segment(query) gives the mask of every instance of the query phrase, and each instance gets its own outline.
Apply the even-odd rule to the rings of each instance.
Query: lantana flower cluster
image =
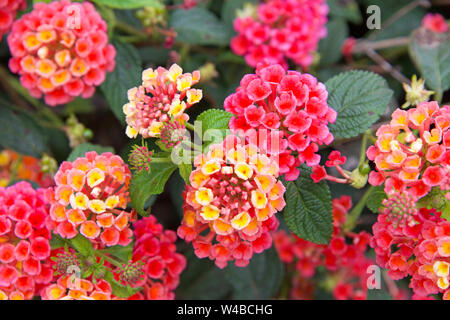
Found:
[[[128,188],[131,177],[130,170],[120,157],[108,152],[99,155],[96,151],[91,151],[71,162],[66,161],[62,163],[54,178],[56,186],[48,191],[48,196],[51,204],[50,211],[50,217],[55,233],[64,238],[70,239],[80,234],[91,240],[96,247],[114,246],[118,244],[125,246],[132,241],[132,232],[130,228],[130,223],[135,217],[134,211],[130,213],[124,210],[129,202],[129,195]]]
[[[200,80],[200,72],[186,73],[177,64],[173,64],[168,70],[160,66],[155,70],[150,68],[143,71],[142,76],[142,84],[138,87],[131,88],[128,92],[128,96],[129,102],[123,106],[127,124],[126,133],[128,137],[133,138],[140,134],[143,138],[154,137],[160,137],[165,124],[172,120],[176,121],[181,125],[190,118],[184,112],[185,110],[202,99],[202,90],[190,88]]]
[[[389,269],[388,274],[392,279],[397,280],[411,275],[410,286],[415,294],[412,298],[419,299],[429,298],[435,294],[443,293],[443,299],[450,299],[450,222],[440,217],[441,213],[433,209],[415,209],[413,202],[405,202],[401,205],[384,203],[385,207],[378,216],[377,222],[373,226],[373,237],[370,244],[375,249],[377,265]]]
[[[45,199],[44,189],[34,190],[28,182],[19,182],[14,185],[6,188],[0,187],[0,300],[8,299],[15,300],[31,299],[38,294],[41,287],[51,281],[53,277],[53,270],[46,261],[50,255],[51,249],[49,241],[51,236],[47,223],[49,212],[48,204]]]
[[[364,231],[357,233],[343,231],[343,225],[347,218],[347,214],[353,205],[350,196],[343,196],[333,200],[333,233],[329,245],[317,244],[300,238],[283,230],[277,231],[274,236],[275,245],[283,262],[296,268],[296,274],[292,280],[291,297],[297,299],[303,299],[309,296],[304,292],[307,288],[304,284],[315,275],[320,267],[325,267],[327,271],[327,276],[331,279],[333,284],[332,288],[334,297],[341,300],[348,299],[366,299],[367,293],[367,268],[374,263],[364,255],[370,240],[370,235]]]
[[[416,108],[412,108],[406,111],[399,109],[395,110],[389,125],[383,125],[376,132],[377,142],[367,150],[367,157],[375,163],[377,169],[369,174],[369,182],[373,185],[379,185],[385,182],[385,191],[389,192],[394,189],[398,191],[406,191],[419,198],[425,196],[434,186],[442,190],[449,190],[450,164],[450,106],[439,107],[436,101],[420,103]]]
[[[26,8],[27,0],[4,0],[0,2],[0,42],[4,34],[8,33],[15,18],[18,10],[22,10]]]
[[[102,279],[93,281],[92,280],[76,278],[71,275],[63,275],[57,279],[56,283],[50,285],[44,288],[41,293],[41,298],[44,300],[115,300],[118,298],[113,295],[111,286],[107,281]]]
[[[133,224],[135,237],[135,241],[133,251],[132,261],[142,265],[143,275],[143,279],[135,283],[136,286],[141,286],[145,289],[129,298],[132,299],[163,300],[174,299],[174,291],[179,282],[179,276],[186,266],[186,258],[181,254],[176,252],[176,247],[175,242],[177,239],[176,233],[171,230],[164,230],[162,225],[158,223],[155,217],[151,215],[137,221]]]
[[[429,13],[424,16],[424,17],[422,21],[422,27],[426,28],[434,32],[439,33],[443,33],[448,31],[449,29],[448,24],[443,16],[437,13]]]
[[[230,121],[230,127],[233,132],[242,132],[246,135],[251,135],[247,132],[264,129],[269,132],[265,141],[259,141],[257,145],[269,154],[278,154],[280,174],[284,174],[286,180],[296,180],[300,172],[298,168],[303,162],[312,167],[318,165],[321,159],[317,152],[322,144],[330,144],[334,138],[329,129],[327,124],[335,122],[337,114],[327,103],[328,94],[324,85],[312,75],[295,71],[286,71],[279,65],[268,65],[260,64],[256,70],[256,74],[248,74],[243,77],[236,92],[227,97],[224,103],[224,109],[236,115]]]
[[[255,67],[260,62],[265,60],[271,63],[278,63],[287,67],[287,59],[291,59],[296,64],[306,68],[313,62],[313,54],[317,49],[319,40],[327,35],[326,25],[327,19],[328,7],[325,0],[268,0],[259,5],[255,16],[238,17],[234,22],[234,28],[239,34],[231,40],[231,47],[235,54],[244,56],[248,65]]]
[[[0,151],[0,187],[6,187],[11,181],[18,180],[26,180],[34,182],[43,187],[48,187],[54,184],[51,176],[42,172],[41,167],[41,162],[39,159],[29,156],[19,154],[12,150],[5,149],[5,150]]]
[[[285,188],[278,178],[278,165],[275,160],[260,152],[256,146],[249,144],[234,136],[230,135],[220,144],[212,145],[206,155],[198,155],[194,161],[195,170],[190,175],[190,182],[183,194],[185,200],[184,207],[184,217],[178,231],[179,236],[189,242],[192,241],[195,253],[200,258],[211,258],[219,268],[224,268],[229,261],[234,261],[237,266],[242,267],[247,265],[254,253],[259,253],[271,247],[272,243],[271,231],[277,230],[279,223],[274,213],[282,210],[286,204],[283,198]]]
[[[8,43],[12,57],[9,62],[9,66],[12,72],[20,75],[20,81],[23,87],[27,88],[33,97],[38,98],[44,96],[46,104],[53,106],[70,102],[76,97],[90,98],[94,93],[96,88],[105,80],[106,72],[110,72],[114,69],[116,50],[108,41],[106,24],[90,2],[72,3],[68,0],[61,0],[48,3],[39,2],[34,4],[33,10],[14,22],[11,32],[8,37]]]

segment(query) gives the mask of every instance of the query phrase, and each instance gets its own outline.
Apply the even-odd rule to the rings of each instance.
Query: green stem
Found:
[[[95,251],[96,255],[102,258],[106,261],[107,261],[112,264],[118,268],[122,268],[123,266],[124,265],[111,257],[99,251]]]
[[[347,217],[347,220],[344,226],[344,231],[351,231],[356,225],[356,223],[358,219],[365,207],[367,202],[375,188],[374,186],[370,186],[360,200],[353,208],[350,212]]]
[[[366,158],[366,154],[367,144],[369,138],[372,133],[370,129],[366,131],[363,136],[362,141],[361,147],[360,154],[359,166],[363,164]]]
[[[150,37],[144,32],[132,26],[122,22],[120,20],[116,20],[115,23],[116,28],[124,32],[134,36],[139,36],[143,38],[145,37],[146,39]]]
[[[188,122],[185,122],[185,127],[192,131],[195,131],[195,129],[193,125]]]

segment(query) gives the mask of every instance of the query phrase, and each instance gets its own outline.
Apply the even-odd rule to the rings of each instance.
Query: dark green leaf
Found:
[[[200,259],[196,257],[192,249],[186,254],[187,262],[187,267],[180,276],[180,284],[177,289],[176,293],[176,297],[182,299],[208,300],[213,299],[226,299],[232,288],[224,276],[225,271],[218,268],[208,259]]]
[[[204,45],[213,45],[226,46],[229,42],[229,34],[226,29],[224,24],[212,13],[204,8],[198,7],[187,10],[177,9],[172,13],[170,21],[170,26],[174,28],[177,33],[177,41],[191,44]]]
[[[77,235],[77,236],[69,240],[72,247],[81,254],[86,257],[89,257],[94,254],[94,250],[91,241],[80,234]]]
[[[332,64],[338,61],[341,57],[341,49],[343,44],[345,40],[348,36],[348,30],[347,23],[343,19],[337,18],[330,20],[327,24],[327,28],[328,32],[327,37],[323,39],[319,42],[320,64],[323,65]]]
[[[132,257],[133,244],[129,244],[131,245],[125,246],[117,245],[112,247],[108,247],[108,248],[102,250],[103,253],[107,253],[117,258],[122,262],[127,264]]]
[[[120,9],[134,9],[144,7],[151,7],[160,9],[163,8],[163,3],[162,5],[161,1],[155,0],[94,0],[93,2],[113,8]]]
[[[372,124],[376,122],[386,109],[393,94],[393,92],[382,77],[374,73],[365,71],[353,70],[354,71],[345,72],[333,77],[325,83],[328,93],[328,105],[335,110],[338,114],[336,122],[330,125],[330,130],[335,138],[349,138],[357,136],[367,130]]]
[[[171,162],[165,163],[157,163],[151,162],[151,169],[150,173],[143,171],[134,175],[132,178],[130,185],[130,195],[133,208],[142,216],[147,216],[148,214],[145,209],[146,203],[150,196],[162,193],[165,185],[172,173],[176,170],[177,166]]]
[[[45,138],[42,130],[31,117],[24,113],[10,110],[10,109],[4,106],[0,106],[0,126],[1,130],[0,139],[0,145],[5,148],[14,150],[21,154],[32,156],[38,158],[42,157],[43,153],[48,151]]]
[[[366,204],[369,209],[374,213],[379,213],[379,209],[382,205],[382,201],[387,198],[387,196],[382,187],[375,187],[375,188],[368,199]]]
[[[286,198],[286,206],[284,210],[284,219],[289,229],[301,238],[316,243],[323,244],[327,244],[330,240],[332,233],[332,202],[329,188],[326,182],[322,181],[318,183],[314,183],[310,177],[312,170],[308,167],[302,164],[299,178],[295,181],[290,181],[285,183],[286,187],[285,200]]]
[[[142,290],[142,288],[141,287],[135,288],[133,288],[129,286],[125,286],[121,284],[114,279],[114,276],[111,271],[107,271],[105,275],[105,280],[109,282],[111,285],[113,295],[114,295],[120,298],[127,298]]]
[[[183,179],[185,182],[189,184],[189,178],[192,171],[192,164],[188,163],[189,164],[181,163],[178,165],[179,169],[180,175]]]
[[[245,268],[237,267],[234,265],[229,265],[225,270],[225,275],[233,289],[233,299],[251,299],[255,300],[262,299],[268,299],[275,298],[280,289],[284,275],[284,267],[280,260],[276,250],[273,246],[269,249],[259,254],[255,254],[250,261],[249,265]]]
[[[423,78],[425,79],[426,85],[437,93],[438,97],[442,97],[443,93],[450,88],[450,41],[448,33],[435,33],[424,28],[421,28],[414,31],[410,39],[409,52],[414,62],[420,71]]]
[[[336,0],[329,0],[327,1],[329,8],[330,16],[336,17],[343,18],[355,24],[358,24],[362,22],[362,17],[357,2],[353,0],[342,1]],[[330,32],[329,28],[326,29]]]
[[[73,161],[80,157],[84,157],[85,153],[91,151],[95,151],[100,154],[106,152],[110,152],[114,153],[114,151],[112,147],[106,147],[98,145],[87,143],[83,143],[74,148],[67,159],[67,161]]]
[[[124,104],[128,102],[128,98],[127,93],[130,88],[140,85],[141,81],[141,66],[142,64],[139,53],[135,47],[129,44],[118,41],[113,42],[117,52],[116,59],[116,66],[113,72],[107,74],[106,78],[101,87],[101,89],[105,96],[112,110],[117,118],[124,124],[125,122],[125,116],[122,109]]]

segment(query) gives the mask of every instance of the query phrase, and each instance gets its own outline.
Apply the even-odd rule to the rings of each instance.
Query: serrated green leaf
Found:
[[[366,205],[368,209],[372,211],[374,213],[379,213],[379,209],[382,205],[382,201],[387,198],[387,196],[382,187],[375,187],[367,201]]]
[[[143,171],[134,175],[131,180],[130,187],[130,197],[133,208],[142,216],[147,216],[148,214],[145,209],[145,205],[147,201],[152,195],[156,195],[161,193],[164,191],[164,187],[171,174],[176,170],[177,166],[171,162],[165,163],[159,163],[151,162],[151,168],[150,173]]]
[[[299,178],[295,181],[285,182],[286,190],[285,196],[286,204],[284,211],[284,220],[291,231],[301,238],[315,243],[326,244],[330,241],[332,233],[332,202],[329,188],[325,180],[315,184],[310,177],[312,170],[308,167],[302,164]]]
[[[218,299],[224,299],[228,296],[232,289],[229,283],[224,277],[224,270],[221,270],[214,265],[210,259],[199,259],[194,253],[191,248],[186,255],[187,261],[187,267],[181,275],[180,282],[176,292],[176,297],[180,299],[205,300]]]
[[[144,7],[151,7],[159,9],[163,8],[163,5],[161,1],[157,0],[94,0],[95,3],[117,9],[134,9]]]
[[[116,57],[116,64],[115,68],[112,72],[108,73],[105,80],[100,87],[110,107],[115,115],[124,125],[125,121],[125,116],[122,109],[124,104],[128,102],[128,98],[127,93],[130,88],[140,85],[141,81],[141,69],[142,63],[139,53],[135,47],[129,44],[118,41],[113,41],[113,44],[117,52]]]
[[[77,236],[69,240],[70,243],[73,248],[81,254],[86,257],[88,257],[94,254],[94,250],[91,241],[80,234],[77,235]]]
[[[110,152],[114,153],[114,149],[111,147],[106,147],[98,145],[87,143],[83,143],[74,148],[67,159],[67,161],[73,161],[80,157],[84,157],[85,153],[91,151],[95,151],[99,154],[106,152]]]
[[[249,265],[245,268],[237,267],[234,265],[229,265],[225,270],[225,277],[233,288],[233,299],[251,299],[255,300],[260,299],[268,299],[275,298],[280,289],[284,275],[284,267],[280,260],[276,250],[273,246],[269,249],[259,254],[255,254],[250,261]]]
[[[211,45],[226,46],[229,42],[229,34],[223,23],[211,12],[204,8],[198,7],[187,10],[178,9],[173,12],[170,19],[170,25],[177,33],[177,41],[186,43],[200,45]]]
[[[121,262],[126,263],[132,258],[133,244],[128,244],[130,245],[124,246],[118,245],[101,250],[103,253],[107,253],[119,259]]]
[[[320,40],[319,45],[318,51],[320,55],[320,64],[325,65],[332,64],[338,61],[342,57],[341,50],[342,46],[345,40],[348,36],[348,29],[347,24],[342,18],[336,18],[331,20],[327,23],[327,27],[328,33],[326,38]]]
[[[202,128],[203,132],[209,129],[228,129],[228,125],[230,120],[233,115],[225,110],[217,109],[208,109],[199,115],[196,120],[202,122]]]
[[[335,123],[329,125],[330,130],[335,138],[352,138],[366,131],[370,126],[376,122],[386,109],[394,92],[388,86],[386,81],[380,76],[371,72],[356,70],[341,73],[327,81],[325,84],[328,92],[328,105],[337,112],[337,118]]]
[[[1,130],[0,139],[0,146],[16,151],[21,154],[39,158],[48,150],[45,137],[42,130],[32,118],[26,114],[18,111],[13,111],[2,105],[0,108],[0,126]]]
[[[418,68],[427,86],[436,92],[438,97],[442,97],[443,93],[450,88],[450,39],[448,33],[435,33],[424,28],[421,28],[414,31],[410,37],[409,50],[412,59]]]
[[[114,279],[114,276],[111,271],[107,271],[105,274],[105,280],[109,282],[111,286],[112,290],[112,294],[120,298],[124,298],[125,299],[133,295],[142,290],[142,288],[141,287],[133,288],[129,286],[125,286],[121,284]]]
[[[189,184],[189,178],[192,171],[192,164],[188,163],[189,164],[181,163],[178,166],[180,174],[180,175],[187,184]]]

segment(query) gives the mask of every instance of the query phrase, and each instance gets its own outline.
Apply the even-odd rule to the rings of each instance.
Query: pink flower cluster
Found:
[[[283,198],[285,188],[281,182],[277,180],[278,174],[278,166],[276,162],[265,155],[260,154],[258,148],[230,134],[221,144],[212,145],[206,155],[199,155],[194,162],[196,169],[190,174],[190,185],[187,185],[184,194],[184,217],[181,225],[178,229],[178,235],[189,242],[193,242],[195,254],[200,258],[209,257],[220,268],[224,268],[229,261],[235,261],[236,266],[243,267],[247,265],[254,253],[259,253],[271,247],[272,243],[271,231],[277,230],[279,223],[274,213],[282,210],[286,204]]]
[[[28,182],[20,182],[12,186],[5,188],[0,188],[0,300],[11,299],[32,299],[39,291],[42,286],[50,282],[53,277],[53,271],[46,261],[50,255],[51,250],[49,241],[52,235],[47,227],[48,207],[44,195],[44,189],[34,190]]]
[[[178,127],[183,127],[184,122],[189,119],[188,115],[184,113],[185,110],[202,99],[202,90],[190,88],[200,80],[200,73],[198,70],[191,73],[183,73],[183,69],[174,63],[168,70],[160,66],[155,70],[150,68],[143,71],[142,76],[142,83],[139,87],[135,87],[128,90],[128,96],[129,102],[123,106],[123,111],[126,116],[126,121],[128,125],[126,129],[126,133],[128,137],[133,138],[140,134],[143,138],[154,137],[160,137],[165,126],[171,120],[178,122]]]
[[[365,257],[364,253],[370,240],[370,236],[367,232],[363,231],[359,233],[346,232],[341,228],[345,222],[348,211],[352,206],[352,202],[350,196],[343,196],[338,199],[333,199],[333,217],[334,231],[329,245],[316,244],[302,239],[292,234],[288,234],[282,230],[276,232],[274,236],[275,245],[283,262],[287,264],[294,264],[297,272],[293,279],[291,296],[296,299],[305,298],[302,289],[302,283],[313,277],[317,271],[319,267],[325,267],[332,277],[337,280],[333,289],[333,294],[336,299],[366,299],[367,289],[367,267],[373,264],[371,260]]]
[[[0,3],[0,42],[4,34],[8,33],[15,18],[16,14],[18,10],[22,10],[26,8],[27,2],[26,0],[2,0]]]
[[[385,181],[385,190],[388,194],[392,190],[402,191],[406,190],[416,197],[420,198],[428,194],[432,187],[438,187],[442,190],[450,190],[450,106],[439,107],[437,102],[424,102],[406,111],[398,108],[392,115],[392,119],[389,125],[383,125],[376,132],[377,142],[366,151],[368,159],[374,161],[376,165],[376,171],[372,171],[369,176],[369,182],[373,185],[380,185]]]
[[[134,211],[131,213],[124,211],[129,201],[128,187],[130,182],[131,176],[130,170],[120,157],[108,152],[98,155],[95,151],[91,151],[71,162],[63,162],[54,177],[56,185],[54,189],[49,189],[47,195],[51,203],[50,216],[54,232],[64,238],[71,239],[79,233],[92,241],[95,246],[99,247],[120,245],[127,246],[132,240],[132,232],[130,228],[130,223],[135,217]]]
[[[410,211],[403,210],[403,215],[408,215],[407,223],[398,224],[396,219],[392,219],[393,214],[398,216],[398,212],[392,212],[399,208],[391,207],[378,215],[378,220],[373,226],[373,237],[370,245],[375,248],[377,265],[389,269],[388,273],[391,278],[395,280],[401,279],[407,276],[411,276],[410,286],[413,290],[416,298],[425,298],[430,295],[443,293],[443,299],[450,299],[450,291],[449,287],[450,275],[450,222],[440,217],[440,213],[433,209],[422,209]]]
[[[132,261],[143,264],[144,278],[137,285],[142,286],[144,290],[129,298],[136,299],[161,300],[174,299],[174,294],[173,290],[178,286],[180,273],[186,268],[186,260],[184,256],[176,252],[176,247],[175,242],[177,238],[176,233],[170,230],[163,230],[163,226],[157,222],[156,217],[150,215],[137,221],[133,224],[136,241],[134,245]]]
[[[317,50],[319,40],[326,36],[327,31],[325,26],[327,19],[328,7],[325,0],[268,0],[258,6],[257,17],[249,17],[237,18],[234,22],[234,28],[239,34],[231,40],[231,48],[236,54],[245,56],[246,63],[254,67],[260,62],[264,61],[280,64],[286,67],[288,57],[296,64],[306,68],[313,62],[313,52]]]
[[[317,153],[320,144],[330,144],[334,138],[328,127],[328,123],[333,123],[336,119],[337,113],[327,105],[328,94],[324,85],[311,75],[294,71],[286,71],[278,64],[267,66],[260,64],[256,70],[256,74],[248,74],[243,77],[236,92],[227,97],[224,103],[224,109],[236,115],[229,123],[232,132],[243,131],[245,135],[249,135],[256,130],[270,132],[265,140],[258,142],[258,146],[269,154],[278,154],[280,174],[285,174],[285,180],[296,180],[300,172],[298,168],[303,162],[312,167],[318,165],[320,161],[320,157]]]
[[[427,13],[429,14],[426,14],[422,21],[422,27],[426,28],[437,33],[442,33],[447,32],[449,28],[448,24],[443,16],[437,13],[435,14],[431,13]]]
[[[8,43],[12,57],[9,62],[9,66],[12,72],[20,75],[21,84],[28,89],[32,96],[38,98],[44,95],[46,104],[53,106],[70,102],[77,96],[85,98],[91,97],[95,91],[95,87],[100,85],[105,79],[106,72],[110,72],[114,69],[116,52],[114,47],[108,43],[107,25],[90,2],[72,3],[68,0],[61,0],[48,3],[39,2],[34,5],[34,9],[14,22],[11,32],[8,37]]]

